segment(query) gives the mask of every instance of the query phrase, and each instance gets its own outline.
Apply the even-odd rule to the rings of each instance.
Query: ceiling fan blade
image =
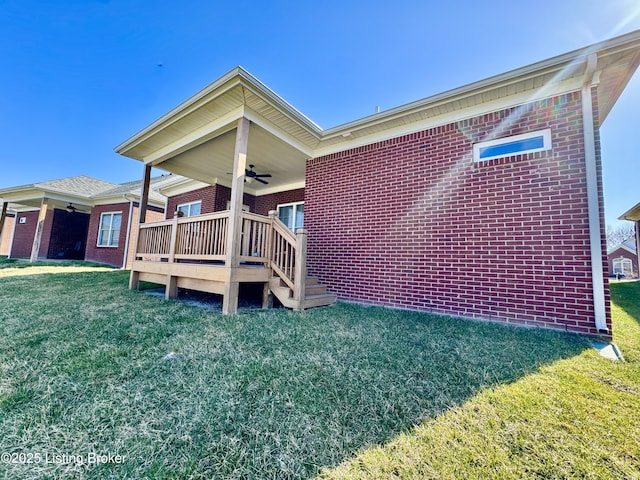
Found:
[[[266,178],[270,178],[273,176],[270,174],[257,174],[256,173],[255,178],[261,178],[259,177]]]
[[[268,184],[269,182],[266,181],[256,177],[255,180],[259,182],[264,184]]]

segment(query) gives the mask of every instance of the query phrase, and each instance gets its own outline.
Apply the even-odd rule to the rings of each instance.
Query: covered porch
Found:
[[[306,230],[298,229],[295,233],[279,220],[275,212],[265,216],[243,210],[243,196],[247,193],[257,198],[304,187],[306,163],[318,138],[319,128],[244,70],[238,67],[118,147],[116,152],[144,162],[139,225],[137,231],[135,256],[131,271],[130,288],[138,288],[141,280],[165,285],[165,298],[175,298],[179,287],[223,295],[222,312],[228,314],[237,312],[240,283],[263,283],[263,306],[270,304],[270,295],[276,296],[284,306],[298,310],[332,303],[336,300],[316,279],[307,277]],[[147,223],[145,217],[152,166],[211,185],[216,184],[230,188],[231,196],[226,210],[186,217],[169,212],[164,222]],[[259,173],[268,172],[268,181],[254,178],[252,164]]]

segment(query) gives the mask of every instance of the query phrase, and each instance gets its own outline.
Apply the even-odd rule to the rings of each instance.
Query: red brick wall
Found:
[[[300,202],[304,201],[305,196],[305,192],[304,188],[298,189],[259,196],[255,198],[255,213],[263,215],[268,215],[269,210],[275,210],[278,205],[288,203]]]
[[[201,213],[210,213],[218,210],[216,207],[216,185],[213,185],[174,196],[168,198],[166,216],[169,219],[173,217],[178,205],[198,201],[202,201]]]
[[[201,201],[201,212],[202,214],[225,210],[227,209],[227,203],[231,197],[231,189],[225,186],[215,184],[210,186],[173,196],[168,198],[167,218],[172,218],[179,204]],[[251,212],[255,211],[255,206],[256,198],[252,195],[245,193],[243,199],[243,203],[249,206]]]
[[[122,267],[126,245],[126,237],[130,206],[129,202],[114,204],[100,205],[93,208],[91,212],[85,259],[118,267]],[[97,241],[101,214],[107,212],[122,212],[122,221],[120,230],[120,234],[117,247],[101,247],[97,246]],[[132,233],[129,243],[130,246],[129,251],[133,248],[139,215],[138,203],[134,201],[134,206],[131,225]],[[164,219],[164,211],[156,207],[149,206],[147,211],[146,222],[160,221]]]
[[[493,113],[310,160],[307,164],[305,202],[305,225],[309,232],[309,269],[343,300],[555,328],[595,334],[590,258],[583,133],[580,94],[574,93],[521,107]],[[553,150],[473,164],[472,145],[498,129],[501,137],[518,134],[551,127]]]
[[[0,232],[0,256],[9,256],[9,249],[11,245],[11,240],[13,233],[14,224],[15,218],[13,214],[6,214],[5,220],[2,232]]]
[[[14,238],[11,253],[11,257],[16,258],[30,258],[39,212],[37,211],[17,213],[17,222],[15,229]],[[19,218],[26,217],[26,223],[20,225]]]
[[[130,203],[128,202],[123,202],[117,204],[101,205],[94,207],[91,212],[86,248],[85,259],[118,267],[122,266],[126,237]],[[108,212],[118,212],[122,213],[122,219],[117,247],[97,247],[97,243],[101,214]]]

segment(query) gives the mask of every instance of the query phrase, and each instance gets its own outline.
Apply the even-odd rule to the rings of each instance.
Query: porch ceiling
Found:
[[[245,191],[257,195],[283,190],[288,187],[295,188],[304,185],[306,163],[307,155],[255,123],[251,123],[248,142],[247,165],[253,164],[257,173],[269,173],[273,177],[264,179],[270,183],[266,185],[256,181],[245,183]],[[232,180],[233,159],[237,129],[234,128],[222,134],[158,164],[159,168],[210,184],[217,183],[228,186]]]

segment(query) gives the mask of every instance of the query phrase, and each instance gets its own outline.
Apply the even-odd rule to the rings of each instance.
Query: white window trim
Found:
[[[111,215],[111,220],[109,226],[109,236],[113,241],[113,235],[112,237],[113,229],[112,227],[113,223],[113,215],[119,214],[121,217],[120,231],[122,228],[122,223],[123,211],[113,211],[109,212],[101,212],[100,217],[98,228],[98,232],[97,237],[96,246],[102,248],[119,248],[119,238],[116,239],[116,244],[114,245],[104,244],[100,244],[100,234],[102,223],[103,216],[107,215]]]
[[[477,143],[473,145],[473,156],[474,162],[483,162],[494,159],[503,158],[549,150],[552,148],[551,133],[551,128],[507,137],[504,137],[493,140]],[[494,146],[504,144],[526,140],[542,136],[543,138],[543,147],[501,154],[488,157],[480,158],[480,151],[485,148]]]
[[[295,220],[297,211],[296,207],[300,205],[304,205],[305,201],[302,201],[298,202],[293,202],[281,204],[278,204],[276,208],[278,219],[280,215],[280,211],[281,207],[286,207],[293,206],[294,208],[293,217],[295,222]],[[298,228],[302,228],[304,227],[300,227]],[[294,232],[295,234],[295,230],[294,228]]]
[[[613,259],[613,274],[615,275],[619,274],[622,275],[627,275],[627,270],[630,276],[633,272],[633,263],[631,259],[624,257],[621,257]],[[625,266],[628,266],[628,269],[625,269]]]
[[[190,214],[192,205],[200,204],[200,210],[202,213],[202,202],[203,201],[199,200],[198,201],[188,202],[176,205],[176,211],[180,211],[180,207],[188,207],[188,214],[184,216],[190,217],[188,216],[195,216]]]

